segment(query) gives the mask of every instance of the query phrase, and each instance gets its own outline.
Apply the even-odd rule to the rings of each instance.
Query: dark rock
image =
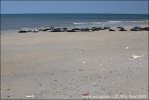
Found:
[[[140,27],[135,26],[137,27],[135,27],[130,29],[130,31],[142,31],[144,29]]]
[[[46,28],[41,31],[47,31],[51,29],[48,28]]]
[[[81,31],[86,32],[90,32],[88,31],[92,29],[87,28],[82,28]]]
[[[118,27],[116,28],[120,30],[118,31],[128,31],[122,27]]]
[[[29,31],[20,30],[19,33],[27,33]]]
[[[26,28],[21,28],[19,32],[20,33],[27,33],[28,31],[28,29]]]
[[[99,31],[100,28],[94,27],[92,27],[91,30],[94,31]]]
[[[104,27],[103,29],[105,30],[106,29],[110,29],[110,27]]]
[[[122,29],[124,27],[117,27],[118,29]]]
[[[128,31],[125,29],[121,29],[118,31]]]
[[[50,27],[43,27],[38,30],[40,31],[46,31],[53,30],[55,28],[52,26],[48,26]]]
[[[84,30],[84,28],[80,29],[82,28],[74,28],[70,30],[67,31],[76,32],[80,32]]]
[[[62,32],[64,31],[60,28],[55,29],[51,30],[51,32]]]
[[[73,28],[73,30],[82,30],[79,28]]]
[[[143,30],[145,31],[149,31],[149,27],[144,27]]]
[[[57,29],[61,32],[67,32],[69,30],[66,28],[59,28]]]
[[[69,30],[66,32],[77,32],[73,29]]]
[[[128,31],[126,29],[122,28],[120,28],[119,31]]]
[[[109,29],[109,31],[116,31],[113,29]]]

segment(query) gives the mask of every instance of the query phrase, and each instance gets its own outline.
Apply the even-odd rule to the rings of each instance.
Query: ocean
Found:
[[[21,28],[36,28],[52,26],[57,27],[65,27],[69,28],[82,27],[103,27],[105,26],[114,27],[123,26],[121,27],[129,26],[133,26],[131,27],[138,26],[148,26],[148,15],[146,14],[1,14],[1,30],[17,30]]]

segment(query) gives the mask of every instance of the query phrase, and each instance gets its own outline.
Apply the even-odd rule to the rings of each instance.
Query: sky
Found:
[[[1,1],[1,13],[4,14],[14,14],[35,13],[107,13],[130,14],[148,14],[148,1],[143,1],[139,0],[141,1]]]

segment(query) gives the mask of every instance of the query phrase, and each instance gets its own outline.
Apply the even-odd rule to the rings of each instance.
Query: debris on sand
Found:
[[[6,96],[9,98],[10,98],[10,96]]]
[[[3,88],[4,91],[10,91],[12,89],[9,89]]]
[[[143,57],[143,55],[132,55],[131,59],[132,58],[134,58],[135,59]]]
[[[34,95],[27,95],[26,98],[34,98],[36,96]]]
[[[82,94],[82,96],[89,96],[89,91],[86,93]]]
[[[125,49],[129,49],[128,45]]]
[[[86,62],[84,61],[81,63],[86,64]]]

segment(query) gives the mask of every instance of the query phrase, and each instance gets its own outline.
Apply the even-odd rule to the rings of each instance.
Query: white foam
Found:
[[[72,24],[88,24],[86,23],[81,22],[79,23],[75,22]]]
[[[107,21],[110,23],[119,23],[123,21],[121,21]]]
[[[130,22],[136,23],[149,22],[148,20],[143,20],[145,21],[107,21],[110,23],[118,23],[125,22],[129,22],[132,23]]]

